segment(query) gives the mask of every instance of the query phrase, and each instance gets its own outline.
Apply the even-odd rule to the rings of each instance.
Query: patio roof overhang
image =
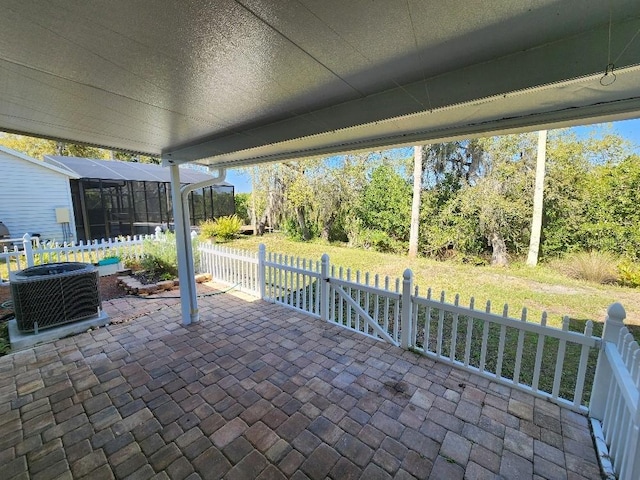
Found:
[[[531,3],[506,0],[487,2],[411,0],[307,0],[297,1],[243,0],[131,2],[127,0],[92,2],[3,0],[0,21],[0,126],[2,130],[162,156],[168,164],[194,161],[227,167],[290,158],[504,132],[636,117],[640,108],[640,4],[635,0],[545,0]],[[613,63],[616,82],[601,86],[600,79],[608,64]]]

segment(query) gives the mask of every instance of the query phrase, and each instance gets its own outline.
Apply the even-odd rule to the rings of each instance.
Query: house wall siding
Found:
[[[64,241],[62,225],[56,222],[55,208],[62,207],[68,208],[70,213],[70,228],[71,234],[75,239],[75,227],[70,189],[68,176],[51,170],[47,168],[0,151],[0,163],[2,170],[0,174],[0,219],[8,228],[12,238],[20,237],[26,233],[40,233],[42,240]]]

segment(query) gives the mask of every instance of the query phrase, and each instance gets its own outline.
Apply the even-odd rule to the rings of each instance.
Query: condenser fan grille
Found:
[[[99,290],[99,278],[97,269],[91,265],[87,264],[68,262],[28,268],[16,274],[11,284],[16,320],[18,329],[23,332],[31,332],[37,329],[44,329],[89,318],[98,315],[101,305]]]

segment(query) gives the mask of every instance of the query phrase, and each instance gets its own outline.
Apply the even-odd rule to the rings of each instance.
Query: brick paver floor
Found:
[[[201,299],[201,323],[184,328],[180,325],[178,300],[117,299],[105,303],[105,309],[118,324],[0,358],[0,478],[50,479],[57,478],[126,478],[333,479],[429,478],[434,479],[599,479],[599,470],[586,418],[555,405],[417,355],[273,305],[236,294],[225,294]]]

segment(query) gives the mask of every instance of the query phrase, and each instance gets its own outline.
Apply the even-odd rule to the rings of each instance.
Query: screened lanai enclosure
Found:
[[[48,156],[45,160],[72,171],[81,177],[76,180],[70,180],[70,184],[76,228],[76,239],[83,241],[105,238],[153,233],[158,225],[163,228],[174,229],[174,224],[169,172],[159,165],[58,156]],[[235,214],[234,187],[230,184],[224,182],[219,184],[198,189],[190,193],[188,198],[191,225],[197,226],[205,220]],[[205,181],[213,177],[209,174],[194,169],[182,168],[181,173],[182,184],[186,185]]]

